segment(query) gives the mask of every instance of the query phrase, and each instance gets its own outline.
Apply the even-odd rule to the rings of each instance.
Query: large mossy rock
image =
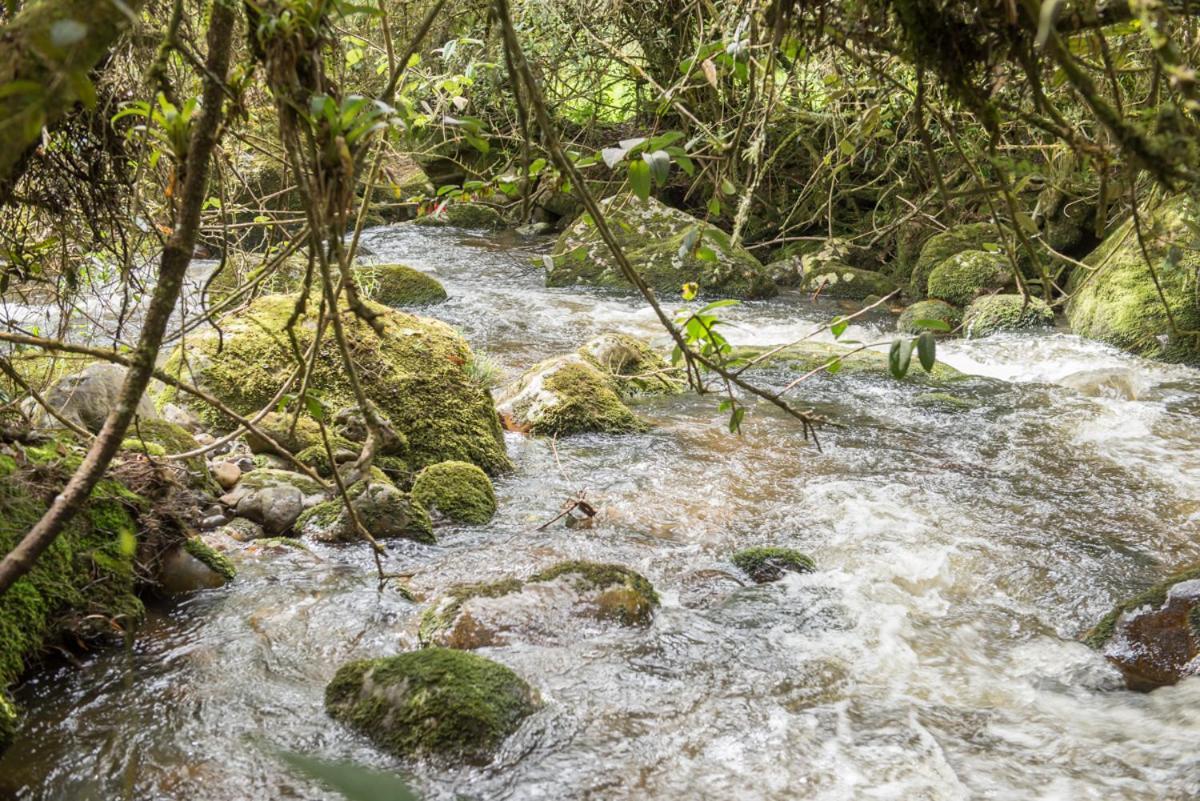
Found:
[[[884,297],[895,291],[897,287],[890,278],[880,273],[837,264],[825,264],[807,271],[801,284],[804,290],[830,298],[854,300],[863,300],[869,297]]]
[[[476,466],[468,463],[450,461],[427,467],[417,474],[412,487],[412,497],[433,515],[459,522],[481,525],[488,522],[496,512],[496,500],[492,483],[486,474]]]
[[[126,368],[117,364],[100,363],[90,365],[78,372],[60,378],[45,394],[46,403],[55,409],[58,415],[93,433],[98,433],[109,413],[118,402],[127,372]],[[137,417],[142,420],[149,420],[157,417],[154,404],[144,395],[137,406]],[[62,424],[47,414],[40,422],[44,426],[54,428]]]
[[[927,283],[927,293],[929,297],[962,307],[981,295],[1006,288],[1013,282],[1010,265],[1006,257],[1000,253],[977,250],[967,250],[943,260],[930,274]]]
[[[379,264],[356,268],[356,278],[367,297],[389,307],[407,306],[411,307],[438,304],[448,299],[447,292],[437,279],[425,273],[402,264]]]
[[[783,286],[800,286],[807,276],[826,272],[830,269],[852,268],[872,272],[880,266],[873,257],[873,253],[867,248],[856,245],[845,239],[835,237],[824,239],[804,239],[790,243],[775,251],[766,269],[775,282]]]
[[[1118,605],[1084,636],[1085,643],[1098,650],[1120,670],[1131,690],[1147,690],[1176,683],[1183,677],[1200,675],[1200,565],[1173,574],[1162,582]]]
[[[981,297],[970,303],[965,312],[963,322],[964,333],[967,338],[982,338],[997,332],[1031,330],[1053,326],[1055,317],[1052,309],[1040,298],[1028,298],[1015,294],[999,294]]]
[[[623,402],[611,376],[584,357],[577,354],[568,354],[544,361],[528,370],[520,379],[500,393],[497,399],[497,408],[510,427],[535,434],[564,436],[588,432],[611,433],[626,433],[644,430],[646,426]]]
[[[397,488],[377,473],[371,481],[359,483],[348,489],[348,496],[359,520],[371,536],[378,540],[405,539],[426,544],[436,543],[431,519],[425,507],[408,493]],[[361,538],[340,497],[314,505],[297,518],[296,527],[298,532],[324,542],[355,542]]]
[[[606,332],[591,339],[578,349],[578,354],[611,377],[614,390],[623,398],[650,395],[675,394],[687,386],[680,374],[681,370],[673,368],[662,353],[656,350],[645,341],[633,336],[616,332]]]
[[[494,207],[482,204],[465,202],[449,202],[431,212],[414,220],[414,224],[432,227],[457,227],[471,229],[495,230],[505,227],[506,222],[502,214]]]
[[[924,299],[927,295],[927,284],[929,277],[935,268],[947,259],[965,251],[976,250],[987,250],[991,244],[998,244],[997,228],[991,223],[971,223],[954,227],[930,237],[923,245],[910,274],[909,295],[915,299]]]
[[[137,585],[135,558],[139,534],[136,513],[147,502],[111,479],[101,480],[85,505],[34,564],[31,570],[0,597],[0,751],[17,729],[17,709],[4,692],[19,678],[29,662],[39,656],[45,647],[61,640],[76,642],[114,632],[113,625],[127,626],[138,622],[145,612],[135,592]],[[53,440],[45,446],[0,451],[0,557],[10,552],[42,515],[81,457]]]
[[[925,321],[935,321],[943,323],[947,326],[947,330],[953,330],[961,323],[962,315],[958,309],[944,301],[933,299],[918,301],[905,308],[897,320],[897,330],[901,333],[917,335],[926,330],[934,330],[921,323]]]
[[[428,758],[447,763],[487,764],[504,741],[540,704],[536,694],[522,678],[505,666],[472,653],[442,648],[430,648],[387,658],[357,661],[341,666],[326,689],[324,706],[333,718],[366,736],[381,749],[400,758]]]
[[[560,643],[578,638],[605,625],[633,627],[648,625],[660,602],[651,583],[638,573],[622,566],[579,561],[569,561],[555,565],[525,581],[511,579],[453,587],[427,609],[421,619],[418,635],[423,644],[465,649],[503,646],[515,643],[540,644]]]
[[[652,198],[644,202],[629,193],[603,199],[600,204],[613,235],[635,269],[650,286],[665,294],[678,293],[684,284],[695,283],[705,295],[749,298],[771,297],[777,290],[766,268],[742,246],[734,246],[726,233],[683,212],[669,207]],[[619,288],[631,288],[600,235],[591,216],[585,212],[561,235],[548,259],[547,286],[591,285]]]
[[[1075,270],[1070,286],[1072,295],[1066,309],[1067,321],[1077,334],[1105,342],[1142,356],[1178,362],[1200,363],[1200,337],[1186,333],[1200,330],[1200,298],[1197,294],[1197,275],[1200,270],[1200,202],[1182,194],[1166,200],[1150,214],[1143,213],[1143,237],[1151,267],[1146,264],[1133,219],[1118,227],[1084,262],[1091,271]],[[1155,286],[1156,274],[1166,305]]]
[[[478,385],[468,370],[473,356],[465,340],[446,324],[436,320],[415,316],[369,303],[385,330],[382,337],[345,307],[340,311],[365,393],[408,444],[403,457],[413,471],[446,460],[468,461],[492,473],[510,469],[499,422],[489,392]],[[240,414],[251,414],[268,405],[286,377],[294,356],[284,328],[297,300],[293,295],[263,297],[224,322],[221,340],[214,333],[193,337],[170,357],[164,370],[190,379],[219,398]],[[326,332],[316,359],[310,385],[332,410],[354,405],[354,397],[333,336]],[[191,397],[181,398],[170,388],[160,398],[160,403],[179,401],[187,403],[213,427],[227,427],[233,422]],[[302,317],[295,330],[302,351],[310,345],[316,324],[315,313]]]

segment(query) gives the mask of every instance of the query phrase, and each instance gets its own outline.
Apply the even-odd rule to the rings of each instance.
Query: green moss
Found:
[[[307,534],[312,534],[330,529],[337,523],[344,511],[344,503],[339,499],[322,502],[311,507],[302,512],[293,527],[295,531]]]
[[[104,479],[96,487],[87,503],[35,563],[32,569],[0,597],[0,702],[0,729],[16,718],[2,692],[21,675],[27,662],[37,657],[46,645],[64,638],[94,637],[111,631],[110,620],[126,625],[139,621],[145,611],[135,594],[136,580],[133,560],[139,534],[134,513],[145,505],[143,500],[112,480]],[[23,466],[9,455],[0,460],[0,555],[7,554],[43,514],[50,499],[80,459],[61,439],[41,448],[26,448]]]
[[[1046,303],[1038,298],[1026,298],[1016,294],[1001,294],[981,297],[971,302],[964,315],[964,333],[969,338],[982,338],[997,332],[1034,329],[1052,326],[1054,322],[1054,313]]]
[[[385,478],[373,477],[371,481],[359,482],[347,489],[347,493],[363,526],[377,539],[399,537],[427,544],[435,544],[432,521],[426,508],[412,498],[410,494],[397,489]],[[317,504],[302,512],[294,526],[295,531],[329,542],[352,542],[358,538],[342,499],[337,498]]]
[[[278,412],[270,412],[256,423],[256,427],[288,451],[294,454],[308,448],[322,443],[319,423],[306,416],[295,417],[294,415]],[[250,431],[245,436],[247,444],[253,454],[275,453],[276,449],[264,439]]]
[[[1200,236],[1195,231],[1200,222],[1200,203],[1186,195],[1170,198],[1143,219],[1144,243],[1167,302],[1164,306],[1142,252],[1132,219],[1117,229],[1084,261],[1091,271],[1076,269],[1069,284],[1073,294],[1066,308],[1068,323],[1080,335],[1102,341],[1139,355],[1193,364],[1200,363],[1200,338],[1186,332],[1200,330],[1200,303],[1197,299],[1197,274],[1200,269]],[[1172,329],[1168,308],[1176,324]]]
[[[614,387],[614,379],[577,354],[551,359],[534,366],[497,398],[499,411],[533,434],[566,436],[586,432],[625,433],[645,430],[646,426],[624,403]]]
[[[652,199],[644,203],[631,195],[618,195],[600,201],[610,229],[634,268],[650,286],[667,295],[676,295],[685,283],[696,283],[705,295],[755,298],[772,296],[778,292],[766,268],[742,246],[734,246],[726,232]],[[608,248],[602,240],[590,215],[584,214],[560,237],[548,259],[547,286],[592,285],[627,289],[631,287]]]
[[[1163,581],[1155,585],[1119,604],[1083,635],[1083,642],[1093,648],[1101,648],[1113,635],[1118,621],[1122,614],[1143,607],[1159,608],[1166,602],[1169,591],[1176,584],[1186,581],[1200,579],[1200,565],[1184,569],[1169,576]]]
[[[512,578],[492,582],[461,585],[450,588],[442,598],[423,612],[418,628],[418,638],[424,647],[433,643],[438,635],[452,626],[463,604],[474,598],[497,598],[520,591],[524,585],[522,581]]]
[[[412,497],[431,512],[436,510],[449,519],[478,525],[488,522],[496,512],[496,500],[491,481],[485,473],[473,464],[451,461],[429,466],[416,475],[412,488]]]
[[[644,341],[636,337],[616,332],[607,332],[591,339],[576,352],[594,366],[614,379],[611,383],[616,392],[623,398],[651,395],[672,394],[683,391],[687,386],[678,370],[673,370],[662,354]]]
[[[1010,265],[1006,257],[1001,254],[978,250],[962,251],[942,262],[930,273],[928,280],[928,297],[939,299],[958,306],[964,306],[987,291],[1001,289],[1011,284]]]
[[[357,279],[370,299],[390,307],[403,306],[420,306],[436,304],[445,301],[448,296],[442,284],[435,278],[425,273],[401,264],[386,264],[359,267],[355,270]]]
[[[986,250],[985,245],[999,245],[999,240],[995,226],[990,223],[975,223],[957,226],[928,238],[922,247],[910,274],[909,295],[917,300],[927,297],[927,282],[933,270],[945,260],[964,251],[973,250]]]
[[[778,580],[786,572],[808,573],[816,569],[812,558],[796,550],[783,547],[752,547],[736,552],[731,559],[732,563],[753,578],[758,584]]]
[[[538,706],[536,695],[526,682],[509,668],[475,654],[443,648],[430,648],[387,658],[352,662],[340,668],[326,689],[325,706],[331,717],[363,734],[384,751],[399,757],[425,757],[445,761],[485,764],[505,740]]]
[[[296,460],[312,469],[324,478],[332,477],[332,466],[329,459],[329,453],[323,441],[308,447],[296,453]],[[357,444],[340,437],[330,437],[329,448],[333,453],[335,462],[339,465],[348,462],[352,462],[360,455],[361,447]]]
[[[951,329],[957,328],[961,321],[961,314],[958,309],[941,300],[925,300],[916,302],[905,308],[897,321],[897,330],[901,333],[916,335],[927,329],[923,326],[917,325],[918,320],[937,320],[943,322]]]
[[[602,616],[615,619],[626,625],[641,625],[648,622],[659,603],[659,598],[651,583],[637,572],[619,565],[574,560],[559,563],[531,577],[528,583],[547,582],[566,577],[572,578],[575,589],[595,591],[603,591],[597,600]]]
[[[14,738],[20,721],[19,714],[15,705],[7,696],[4,690],[0,688],[0,754],[5,750]]]
[[[444,323],[369,304],[384,327],[383,338],[345,308],[341,313],[366,394],[407,439],[409,467],[415,469],[446,460],[470,461],[491,473],[510,469],[500,425],[489,393],[475,385],[465,367],[472,355],[464,340]],[[185,350],[177,350],[164,366],[167,372],[189,375],[184,356],[198,383],[244,415],[268,406],[288,371],[281,367],[292,363],[292,351],[284,329],[296,301],[294,296],[265,296],[224,323],[223,347],[219,353],[216,334],[190,338]],[[330,409],[356,406],[333,336],[326,336],[315,360],[311,384]],[[232,424],[207,406],[168,390],[160,400],[186,403],[213,427],[222,428]],[[308,347],[314,333],[315,319],[306,315],[295,330],[302,349]]]
[[[896,286],[891,279],[880,273],[837,264],[823,264],[806,272],[801,287],[807,291],[818,292],[825,297],[839,299],[861,300],[870,296],[885,296],[896,290]]]
[[[504,217],[496,208],[482,204],[457,202],[450,202],[440,211],[417,218],[413,224],[436,227],[449,226],[473,229],[486,229],[493,230],[505,227]]]
[[[236,576],[236,568],[231,560],[205,543],[201,538],[191,537],[185,541],[183,546],[185,551],[192,556],[228,581],[232,581]]]

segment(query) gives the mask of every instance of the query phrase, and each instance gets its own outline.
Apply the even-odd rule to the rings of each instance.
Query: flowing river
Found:
[[[557,637],[480,652],[512,667],[538,689],[545,702],[486,768],[447,770],[428,765],[401,765],[329,719],[323,711],[323,688],[340,663],[414,648],[421,605],[378,590],[366,548],[313,545],[310,551],[245,551],[234,583],[155,610],[131,648],[99,651],[80,666],[46,666],[16,692],[29,717],[18,740],[0,761],[0,798],[105,801],[340,798],[282,766],[275,748],[405,771],[425,799],[724,799],[1117,801],[1200,797],[1200,678],[1142,695],[1124,690],[1115,671],[1076,639],[1117,601],[1180,565],[1200,561],[1200,372],[1143,361],[1064,333],[943,343],[940,359],[981,377],[950,389],[965,404],[929,403],[928,388],[882,376],[819,376],[800,387],[797,399],[844,426],[823,428],[818,451],[792,420],[762,404],[751,408],[742,436],[731,436],[712,396],[656,399],[635,406],[654,426],[646,434],[543,440],[507,435],[516,471],[495,482],[501,510],[490,525],[442,528],[437,547],[395,542],[390,560],[427,599],[452,584],[526,575],[568,557],[622,563],[649,577],[664,601],[650,627],[565,630]],[[403,261],[438,275],[452,297],[430,313],[453,324],[512,376],[609,328],[666,341],[650,310],[634,298],[582,289],[546,289],[526,249],[457,232],[399,226],[369,231],[363,242],[379,261]],[[783,343],[804,335],[839,311],[796,296],[733,308],[728,336],[737,345]],[[727,557],[741,547],[778,544],[798,548],[816,559],[818,571],[772,584],[739,586]],[[594,528],[539,527],[580,491],[600,510]],[[852,327],[846,338],[888,338],[893,318],[885,315]],[[763,373],[759,381],[780,386],[788,379]]]

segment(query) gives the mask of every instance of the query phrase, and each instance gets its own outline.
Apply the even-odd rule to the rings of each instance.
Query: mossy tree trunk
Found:
[[[214,151],[223,115],[224,85],[228,71],[232,38],[237,13],[233,0],[214,0],[207,38],[208,49],[201,112],[193,125],[186,163],[181,166],[182,196],[173,231],[162,253],[157,283],[146,313],[143,328],[119,398],[79,468],[43,516],[0,564],[0,595],[30,569],[39,555],[49,547],[86,501],[119,448],[151,378],[167,324],[175,308],[196,243],[208,180],[210,159]]]
[[[0,86],[6,89],[0,96],[0,205],[7,202],[29,156],[36,147],[44,127],[52,126],[92,92],[89,74],[120,35],[133,21],[145,0],[34,0],[21,4],[6,0],[4,17],[12,20],[0,30]]]

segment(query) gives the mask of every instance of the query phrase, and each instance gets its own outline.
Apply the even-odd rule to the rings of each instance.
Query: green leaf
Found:
[[[844,363],[840,356],[825,366],[825,371],[831,374],[835,374],[841,370]]]
[[[723,299],[710,302],[695,313],[698,316],[702,315],[710,311],[731,306],[739,305],[740,301],[736,299]]]
[[[414,794],[405,781],[392,774],[369,769],[351,762],[326,760],[287,751],[278,753],[279,759],[298,773],[317,781],[338,792],[348,801],[418,801],[418,796]]]
[[[931,372],[936,362],[936,341],[933,333],[928,331],[921,333],[917,340],[917,348],[919,360],[921,365],[926,372]]]
[[[682,286],[681,291],[682,296],[685,301],[689,301],[694,300],[698,293],[699,287],[697,283],[693,282],[689,282]]]
[[[698,259],[712,263],[717,262],[717,255],[714,250],[706,246],[702,246],[696,249],[696,255]]]
[[[914,327],[922,328],[933,331],[947,332],[951,330],[951,326],[946,321],[938,319],[919,319],[914,322]]]
[[[722,179],[720,187],[722,193],[727,196],[735,195],[736,191],[736,188],[730,180],[726,179]]]
[[[651,188],[651,169],[648,163],[642,159],[629,162],[628,175],[631,188],[635,195],[644,202],[648,200]]]
[[[316,421],[321,422],[326,419],[326,410],[324,404],[317,398],[309,393],[304,396],[304,401],[307,412]]]
[[[903,379],[907,373],[910,365],[914,339],[894,340],[889,351],[889,370],[895,379]]]
[[[830,329],[835,339],[839,338],[846,330],[850,322],[845,317],[839,317],[831,324]]]
[[[729,421],[729,431],[732,433],[739,433],[746,411],[745,407],[740,406],[732,411]]]
[[[707,204],[707,210],[710,216],[719,216],[721,213],[721,204],[719,199],[715,195],[710,198]]]
[[[668,179],[671,165],[671,158],[669,154],[662,150],[657,150],[650,153],[642,153],[642,158],[648,166],[652,177],[656,185],[661,186],[665,185]]]

